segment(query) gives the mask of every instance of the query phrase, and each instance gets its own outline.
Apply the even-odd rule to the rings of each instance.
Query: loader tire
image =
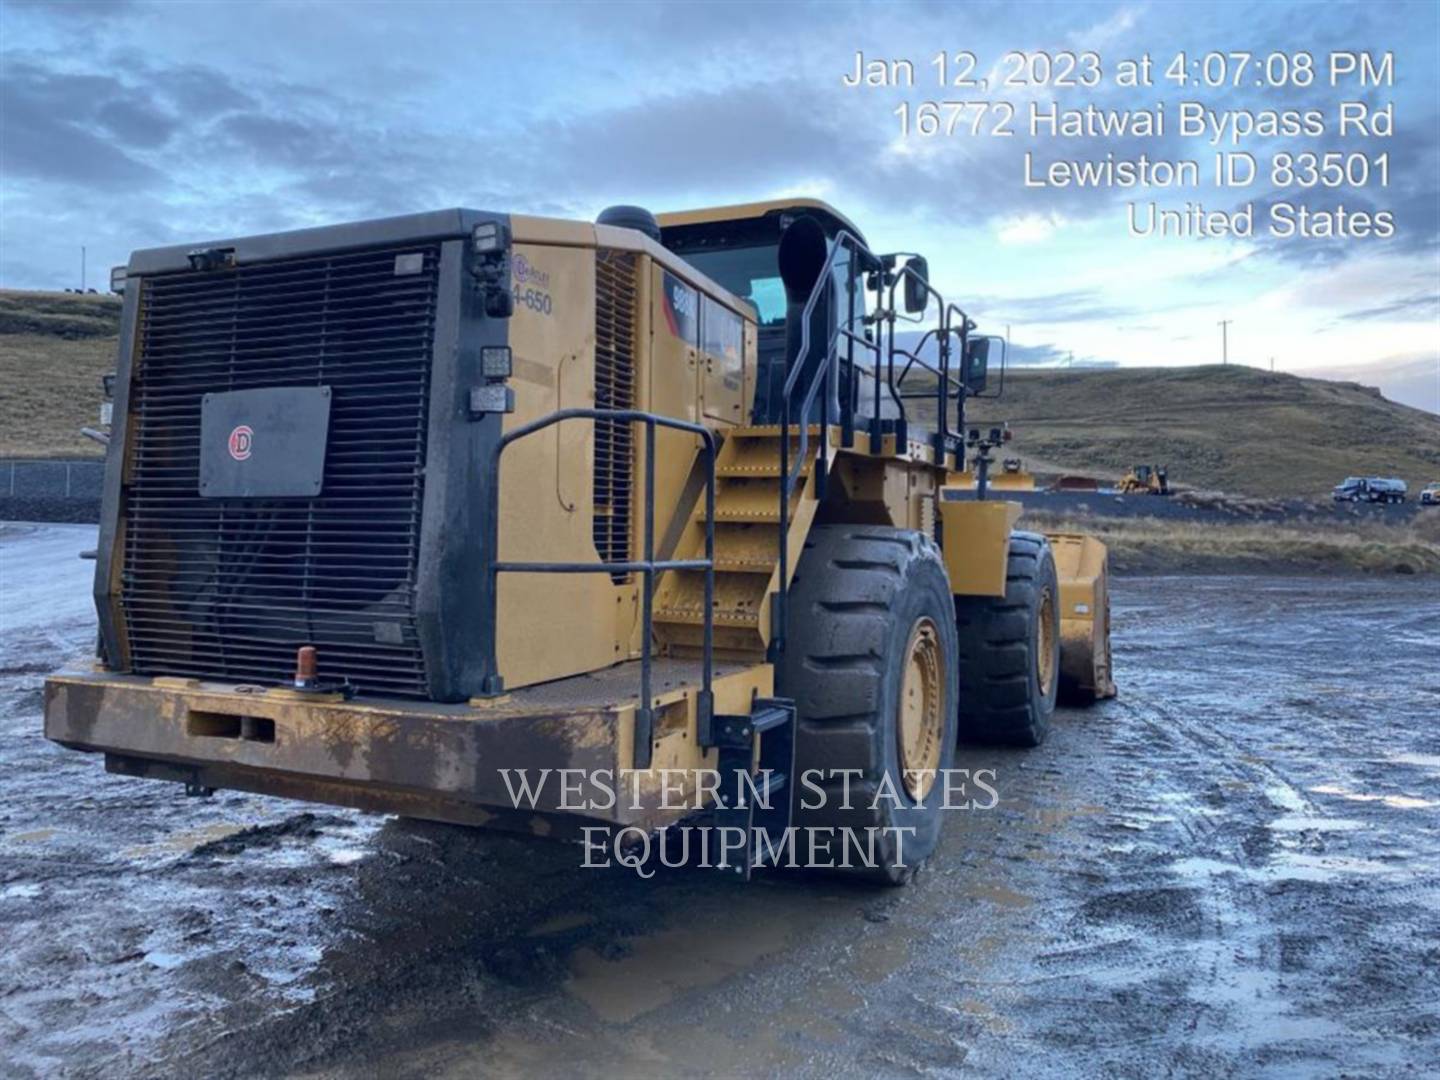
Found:
[[[954,760],[956,737],[956,637],[948,578],[937,545],[923,533],[876,526],[826,525],[813,528],[800,558],[788,600],[786,644],[777,671],[779,692],[795,701],[797,709],[794,818],[797,865],[807,863],[809,837],[831,837],[829,863],[811,868],[896,886],[909,880],[937,846],[943,817],[944,776]],[[849,806],[845,803],[845,773],[849,769]]]
[[[1047,540],[1041,534],[1013,532],[1008,555],[1006,595],[1002,597],[956,596],[955,607],[959,653],[959,738],[972,742],[1033,747],[1044,742],[1056,703],[1060,669],[1059,586],[1054,560]]]

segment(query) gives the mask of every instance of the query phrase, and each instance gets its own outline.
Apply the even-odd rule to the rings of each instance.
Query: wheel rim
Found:
[[[938,630],[935,623],[927,617],[917,621],[911,632],[905,653],[906,659],[899,700],[897,734],[903,785],[911,798],[918,803],[926,798],[934,784],[942,755],[945,721],[946,670]]]
[[[1049,588],[1043,591],[1038,612],[1036,672],[1041,696],[1048,697],[1055,677],[1056,657],[1054,629],[1054,598]]]

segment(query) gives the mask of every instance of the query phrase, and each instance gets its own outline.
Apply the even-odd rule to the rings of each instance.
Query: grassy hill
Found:
[[[1413,494],[1423,484],[1440,478],[1440,417],[1386,400],[1372,388],[1246,368],[1242,365],[1179,368],[1080,370],[1007,373],[1002,399],[974,402],[967,418],[976,423],[1009,421],[1014,432],[1014,451],[1033,468],[1116,478],[1133,462],[1168,464],[1172,483],[1260,496],[1324,495],[1346,475],[1396,475],[1409,482]]]
[[[111,296],[9,291],[0,291],[0,457],[47,457],[90,458],[103,456],[102,447],[78,433],[82,425],[95,426],[102,397],[100,377],[115,368],[120,302]]]
[[[1113,480],[1132,462],[1167,463],[1173,483],[1259,496],[1322,495],[1348,474],[1399,475],[1415,488],[1440,476],[1440,417],[1394,403],[1363,386],[1264,372],[1243,366],[1186,368],[1041,371],[1008,374],[1003,399],[973,403],[971,419],[982,423],[1009,420],[1015,432],[1014,451],[1037,471],[1082,473]],[[99,376],[114,368],[119,301],[106,296],[0,291],[0,456],[97,457],[101,448],[78,434],[79,426],[94,423],[100,398]]]

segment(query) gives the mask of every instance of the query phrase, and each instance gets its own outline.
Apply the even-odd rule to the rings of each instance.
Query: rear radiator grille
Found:
[[[415,599],[439,254],[436,244],[293,259],[210,272],[188,272],[143,279],[130,400],[130,471],[125,496],[121,600],[135,673],[208,677],[270,684],[290,677],[298,645],[313,644],[318,648],[321,679],[349,679],[362,693],[427,697],[424,661],[416,630]],[[309,500],[215,500],[198,496],[201,400],[205,393],[266,387],[325,385],[333,391],[322,495]],[[397,275],[397,255],[423,255],[422,272]]]
[[[595,351],[595,404],[598,409],[634,409],[634,369],[638,292],[637,282],[638,264],[635,254],[601,249],[596,254]],[[595,422],[595,468],[593,486],[594,517],[593,530],[594,545],[603,562],[630,562],[631,552],[634,465],[635,461],[634,426],[629,422],[601,421]],[[630,574],[618,573],[610,575],[617,584],[630,581]]]

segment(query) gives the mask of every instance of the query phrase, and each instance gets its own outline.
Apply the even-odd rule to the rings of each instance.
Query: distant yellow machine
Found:
[[[1139,464],[1133,466],[1116,482],[1116,491],[1122,494],[1137,494],[1170,495],[1167,467],[1158,465]]]

